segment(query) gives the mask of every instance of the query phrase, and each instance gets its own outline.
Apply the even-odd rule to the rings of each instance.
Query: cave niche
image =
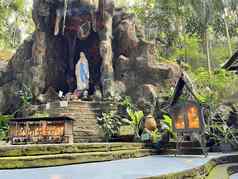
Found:
[[[88,61],[89,69],[89,93],[91,96],[94,92],[96,87],[100,88],[101,84],[100,85],[101,77],[101,67],[102,59],[100,55],[99,48],[99,38],[98,33],[92,31],[88,37],[87,39],[83,40],[77,39],[76,42],[75,47],[69,46],[68,45],[66,37],[63,37],[62,44],[62,49],[66,50],[62,50],[65,64],[65,71],[63,79],[65,79],[64,83],[60,86],[56,86],[55,90],[61,90],[65,93],[72,91],[77,88],[76,84],[77,84],[75,73],[75,67],[73,70],[70,68],[69,57],[69,48],[75,48],[74,51],[75,51],[74,56],[73,62],[74,68],[78,62],[80,57],[80,53],[83,52],[85,55]],[[73,74],[74,78],[70,78],[69,74]]]

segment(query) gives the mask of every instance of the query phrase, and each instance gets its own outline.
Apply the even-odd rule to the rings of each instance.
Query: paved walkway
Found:
[[[233,174],[235,175],[230,176],[230,179],[238,179],[238,174]]]
[[[142,177],[153,176],[157,176],[163,174],[167,174],[173,172],[177,172],[185,170],[194,168],[202,165],[211,159],[219,156],[222,154],[212,154],[205,158],[202,156],[176,156],[178,157],[170,156],[153,156],[135,159],[131,159],[114,161],[97,163],[93,163],[76,165],[57,167],[45,168],[32,169],[10,170],[0,170],[0,179],[134,179]]]

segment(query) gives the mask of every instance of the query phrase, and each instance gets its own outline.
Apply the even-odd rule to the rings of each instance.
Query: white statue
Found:
[[[77,90],[82,91],[88,90],[89,86],[89,69],[88,62],[86,58],[84,53],[82,52],[81,51],[80,56],[78,63],[76,65],[75,71],[77,82]]]

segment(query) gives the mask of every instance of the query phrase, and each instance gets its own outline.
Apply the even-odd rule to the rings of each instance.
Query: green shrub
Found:
[[[98,122],[103,130],[105,134],[105,137],[107,141],[111,141],[109,140],[118,133],[119,129],[122,124],[120,120],[120,117],[116,115],[116,112],[112,111],[111,111],[107,113],[102,113],[102,116],[97,118]]]
[[[13,118],[13,116],[9,115],[0,115],[0,140],[5,140],[7,139],[8,129],[8,124],[9,120]]]
[[[136,137],[139,138],[139,133],[141,121],[143,119],[144,115],[143,111],[134,111],[133,109],[127,108],[127,112],[130,119],[132,122],[133,127],[134,125],[135,133]]]
[[[172,138],[176,138],[176,136],[174,132],[173,133],[172,118],[171,117],[167,115],[163,115],[163,117],[161,121],[161,125],[165,126],[164,127],[164,132],[169,133]]]
[[[200,102],[204,103],[211,107],[213,109],[214,109],[228,97],[232,94],[237,91],[238,77],[238,76],[231,72],[226,71],[222,69],[217,70],[209,74],[208,70],[204,68],[200,68],[190,73],[193,78],[195,85],[196,83],[197,91],[197,95],[198,97],[201,101]]]

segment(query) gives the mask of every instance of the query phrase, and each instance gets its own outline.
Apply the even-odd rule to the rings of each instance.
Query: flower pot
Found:
[[[221,152],[226,153],[232,152],[232,145],[229,143],[224,143],[220,144],[220,146]]]
[[[144,128],[150,131],[154,131],[157,127],[157,124],[155,118],[151,115],[149,115],[145,117],[145,119]]]

